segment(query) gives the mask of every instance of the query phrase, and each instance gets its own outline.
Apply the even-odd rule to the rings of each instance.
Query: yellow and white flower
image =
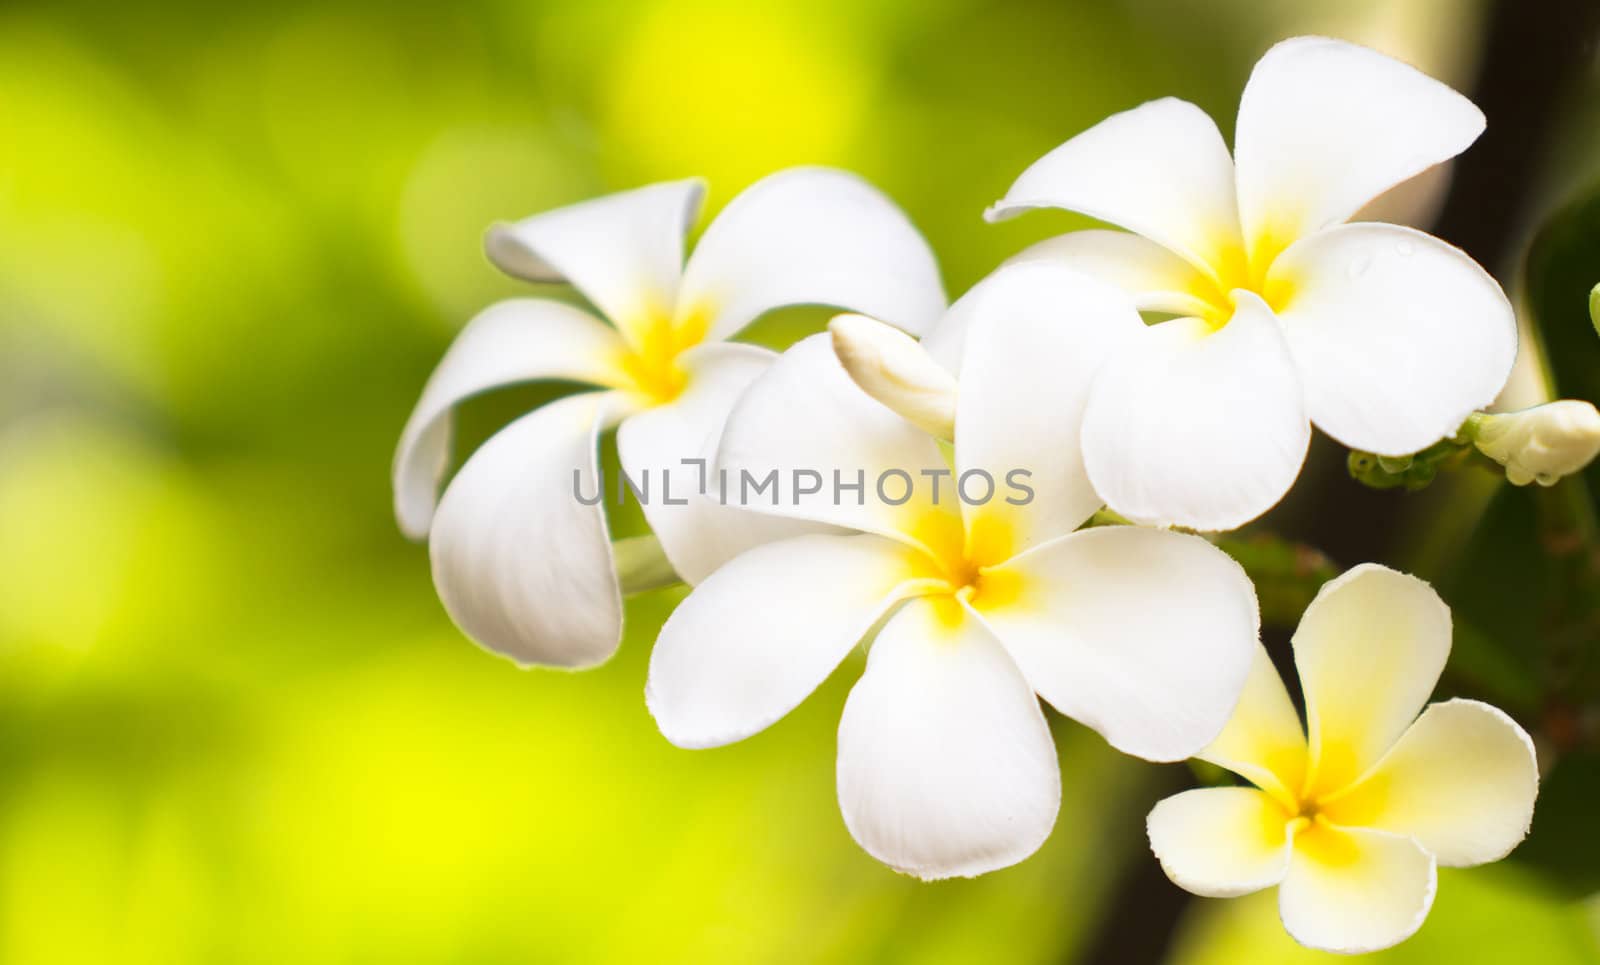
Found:
[[[1506,855],[1528,832],[1538,786],[1535,752],[1528,735],[1502,711],[1477,701],[1455,699],[1423,707],[1446,662],[1452,638],[1449,609],[1424,581],[1374,564],[1365,564],[1326,584],[1307,610],[1293,639],[1294,656],[1306,701],[1306,731],[1265,651],[1260,649],[1238,706],[1221,736],[1197,756],[1241,775],[1255,786],[1193,789],[1161,801],[1147,818],[1151,846],[1171,880],[1191,893],[1230,898],[1277,885],[1281,917],[1288,932],[1303,945],[1346,953],[1371,951],[1397,944],[1419,929],[1433,902],[1437,866],[1458,867],[1492,862]]]
[[[428,539],[435,585],[450,616],[474,641],[517,662],[583,668],[608,658],[621,639],[621,598],[602,505],[580,503],[573,488],[591,495],[598,485],[598,433],[616,425],[622,467],[636,479],[643,469],[681,468],[680,460],[709,455],[733,398],[777,356],[766,349],[726,341],[761,314],[778,306],[815,303],[869,312],[914,332],[937,319],[946,304],[932,252],[904,215],[873,187],[841,171],[802,168],[772,174],[734,199],[708,229],[685,265],[684,238],[699,210],[705,188],[699,180],[664,183],[596,199],[492,229],[486,243],[490,259],[506,273],[534,282],[570,282],[610,323],[560,302],[519,297],[489,307],[463,330],[428,382],[400,440],[393,471],[396,514],[406,535]],[[784,530],[681,490],[689,506],[647,501],[644,511],[674,568],[691,583],[742,549]],[[448,460],[452,408],[467,397],[507,384],[546,379],[571,380],[599,388],[559,399],[509,424],[471,456],[438,500],[435,493]]]
[[[1168,97],[1116,115],[1073,138],[1031,166],[987,215],[992,221],[1044,206],[1075,210],[1133,231],[1084,230],[1042,242],[1017,258],[1062,262],[1124,286],[1142,310],[1179,316],[1152,326],[1100,373],[1086,411],[1082,437],[1088,474],[1112,508],[1136,521],[1218,530],[1239,526],[1272,507],[1294,483],[1307,450],[1311,423],[1352,448],[1393,456],[1410,454],[1454,433],[1468,415],[1492,401],[1510,372],[1517,345],[1513,312],[1498,284],[1464,253],[1425,233],[1397,225],[1345,222],[1373,197],[1466,149],[1484,129],[1483,113],[1461,95],[1410,67],[1363,47],[1306,36],[1277,44],[1258,62],[1241,97],[1232,158],[1213,121],[1195,105]]]
[[[909,354],[910,342],[866,333],[867,319],[836,320],[834,331],[871,396],[848,375],[825,334],[801,341],[750,386],[728,419],[718,461],[731,475],[777,473],[781,488],[751,508],[766,514],[832,525],[836,531],[768,543],[741,554],[700,584],[668,619],[652,654],[646,701],[667,739],[691,749],[733,743],[768,727],[802,702],[864,638],[873,638],[865,672],[851,693],[840,724],[837,781],[846,826],[866,851],[898,870],[926,879],[975,875],[1018,862],[1049,835],[1060,801],[1060,770],[1038,697],[1094,729],[1121,751],[1154,760],[1175,760],[1199,750],[1219,732],[1241,690],[1259,634],[1254,588],[1236,562],[1197,536],[1128,526],[1077,530],[1101,504],[1085,476],[1074,434],[1092,373],[1116,343],[1142,327],[1124,294],[1056,265],[1003,268],[961,299],[939,326],[966,336],[954,417],[953,466],[938,440],[893,409],[942,427],[944,381]],[[1033,498],[987,489],[980,473],[1001,486],[1013,470],[1025,470]],[[792,481],[796,472],[817,472],[822,491]],[[901,474],[888,492],[874,491],[889,474]]]

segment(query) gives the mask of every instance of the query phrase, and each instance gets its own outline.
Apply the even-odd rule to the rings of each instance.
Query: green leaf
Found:
[[[1218,538],[1216,545],[1239,563],[1255,583],[1264,625],[1293,628],[1321,586],[1338,575],[1338,569],[1328,557],[1315,548],[1267,533],[1255,533],[1247,536],[1231,535]]]
[[[1600,467],[1592,467],[1549,488],[1503,486],[1480,519],[1464,551],[1438,583],[1454,612],[1457,629],[1449,683],[1507,708],[1536,736],[1546,776],[1530,835],[1512,860],[1539,872],[1547,885],[1573,896],[1600,888],[1600,842],[1591,829],[1594,802],[1600,795],[1600,740],[1582,722],[1600,712],[1600,549],[1595,518]],[[1600,192],[1592,192],[1561,209],[1535,237],[1526,262],[1525,306],[1545,350],[1553,396],[1600,400],[1600,338],[1596,338],[1600,299]]]
[[[1600,340],[1597,336],[1596,310],[1600,310],[1600,211],[1600,184],[1559,210],[1536,235],[1528,254],[1525,273],[1526,304],[1543,343],[1556,396],[1600,401]],[[1600,483],[1600,465],[1591,465],[1585,474],[1593,487]]]
[[[1437,896],[1429,915],[1416,935],[1392,948],[1361,957],[1358,961],[1380,965],[1436,965],[1440,963],[1537,962],[1546,965],[1593,963],[1600,948],[1580,906],[1564,901],[1538,878],[1505,863],[1480,868],[1439,870]],[[1270,889],[1238,899],[1195,901],[1180,926],[1168,961],[1174,965],[1232,965],[1240,962],[1305,965],[1351,960],[1297,946],[1285,932],[1279,918],[1275,891]]]
[[[1589,305],[1590,317],[1597,334],[1600,335],[1600,282],[1590,291]]]
[[[1558,886],[1570,897],[1577,898],[1600,891],[1600,836],[1594,829],[1596,801],[1600,801],[1600,752],[1587,751],[1568,754],[1560,759],[1542,779],[1531,832],[1527,839],[1512,855],[1512,861],[1540,870],[1546,881]]]

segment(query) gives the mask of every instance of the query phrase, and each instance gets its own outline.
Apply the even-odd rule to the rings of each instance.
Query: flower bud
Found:
[[[953,440],[957,390],[957,381],[926,352],[916,340],[896,328],[861,315],[847,314],[835,317],[829,324],[834,351],[844,368],[863,391],[899,415],[938,438]]]
[[[1560,400],[1516,412],[1478,416],[1476,445],[1479,450],[1505,467],[1507,478],[1515,485],[1527,485],[1531,480],[1548,487],[1564,476],[1580,471],[1600,453],[1600,412],[1588,401]]]
[[[1598,334],[1600,334],[1600,284],[1596,284],[1590,293],[1589,300],[1589,311],[1592,324]]]

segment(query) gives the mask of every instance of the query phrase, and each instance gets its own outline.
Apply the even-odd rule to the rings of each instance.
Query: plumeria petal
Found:
[[[1455,432],[1471,412],[1490,403],[1504,386],[1516,356],[1517,330],[1512,307],[1498,284],[1468,255],[1426,234],[1401,226],[1351,223],[1320,231],[1291,246],[1273,265],[1266,283],[1287,293],[1278,315],[1286,341],[1303,379],[1308,413],[1317,426],[1346,445],[1388,455],[1411,454]]]
[[[961,295],[929,330],[920,343],[924,351],[953,376],[959,376],[963,363],[967,334],[984,300],[980,282]]]
[[[895,869],[926,880],[982,874],[1021,861],[1040,847],[1052,828],[1060,803],[1060,774],[1054,745],[1035,695],[1005,651],[982,626],[946,597],[943,601],[912,600],[889,620],[872,646],[865,674],[850,693],[839,729],[838,792],[847,828],[866,851]]]
[[[1145,328],[1127,296],[1111,286],[1055,264],[1033,263],[1002,267],[972,290],[972,324],[961,374],[956,423],[955,468],[971,557],[997,563],[1031,546],[1073,531],[1103,504],[1084,471],[1079,436],[1091,379],[1107,355]],[[1029,488],[1029,497],[1013,487],[1019,482]]]
[[[766,515],[722,504],[714,471],[716,447],[729,411],[743,390],[771,365],[778,355],[764,348],[736,343],[711,343],[688,350],[679,359],[689,378],[685,391],[671,402],[635,414],[620,426],[617,439],[622,468],[635,485],[643,485],[648,496],[640,500],[644,514],[677,574],[693,586],[719,566],[757,544],[819,530],[819,524]]]
[[[646,702],[664,736],[677,746],[693,748],[716,746],[747,738],[783,717],[818,686],[891,606],[913,589],[905,547],[872,535],[808,535],[755,547],[714,572],[680,604],[665,623],[651,657]]]
[[[1301,830],[1295,837],[1290,865],[1279,890],[1279,909],[1286,930],[1301,944],[1318,949],[1350,954],[1368,952],[1392,946],[1414,934],[1428,915],[1436,889],[1436,870],[1434,858],[1409,838],[1365,829],[1336,828],[1319,822]]]
[[[451,436],[450,414],[455,405],[469,397],[494,388],[537,379],[561,379],[613,385],[619,376],[616,361],[625,346],[615,331],[580,309],[554,301],[520,298],[499,302],[480,313],[462,330],[429,379],[401,435],[393,465],[394,507],[401,530],[413,540],[426,537],[437,501],[437,485],[448,464]]]
[[[1312,771],[1309,798],[1343,788],[1378,762],[1417,716],[1443,669],[1451,644],[1450,610],[1425,581],[1370,562],[1359,566],[1324,585],[1305,612],[1293,638],[1295,660],[1305,695]]]
[[[1189,892],[1208,897],[1237,897],[1277,884],[1287,871],[1290,855],[1288,826],[1290,817],[1281,804],[1259,789],[1239,787],[1193,789],[1160,801],[1147,817],[1147,831],[1152,849],[1170,879]]]
[[[729,416],[719,448],[718,467],[727,473],[730,503],[747,505],[760,512],[817,521],[906,540],[914,519],[925,510],[935,476],[951,472],[933,438],[864,393],[841,367],[827,333],[806,338],[789,349],[745,392]],[[960,530],[955,500],[945,494],[940,507],[954,529]],[[906,492],[908,479],[913,498],[902,505],[890,504]],[[771,473],[773,487],[754,492]],[[862,488],[839,490],[836,479],[846,486]]]
[[[1168,249],[1139,235],[1122,231],[1093,229],[1068,233],[1036,243],[1009,259],[1007,264],[1041,261],[1061,264],[1118,286],[1132,297],[1138,310],[1199,317],[1211,312],[1211,304],[1194,293],[1212,290],[1216,283],[1204,273]]]
[[[1412,837],[1444,866],[1469,866],[1501,859],[1528,834],[1539,782],[1535,748],[1527,733],[1503,712],[1482,702],[1457,699],[1429,706],[1365,778],[1321,807],[1331,821],[1388,831]]]
[[[1296,801],[1304,780],[1307,761],[1306,737],[1297,713],[1280,677],[1264,647],[1258,645],[1242,694],[1221,734],[1196,757],[1229,769],[1285,802]]]
[[[594,199],[491,228],[485,240],[489,259],[510,275],[536,282],[568,281],[636,343],[645,330],[673,311],[683,266],[684,237],[700,211],[706,185],[699,178],[655,184]]]
[[[945,299],[933,252],[902,211],[882,193],[852,173],[824,168],[792,168],[764,178],[736,197],[705,231],[685,269],[679,314],[704,314],[710,325],[709,339],[727,338],[770,309],[788,305],[813,304],[837,306],[867,315],[919,334],[944,311]]]
[[[1275,320],[1256,295],[1236,291],[1237,310],[1220,332],[1197,319],[1178,319],[1151,326],[1101,368],[1091,392],[1083,432],[1084,463],[1095,488],[1111,507],[1136,522],[1214,530],[1233,529],[1269,510],[1292,486],[1309,447],[1310,429],[1303,404],[1301,385]]]
[[[1005,198],[990,208],[985,217],[994,222],[1039,207],[1058,207],[1080,212],[1139,233],[1181,255],[1203,271],[1210,272],[1230,248],[1237,249],[1240,235],[1231,158],[1213,120],[1194,104],[1165,97],[1112,116],[1056,148],[1027,169],[1011,187]]]
[[[1148,760],[1167,761],[1189,757],[1217,737],[1238,699],[1258,643],[1259,617],[1253,586],[1237,562],[1196,536],[1131,527],[1104,527],[1077,532],[1037,548],[984,573],[971,603],[1016,660],[1034,689],[1061,712],[1097,730],[1117,749]]]
[[[1383,191],[1465,150],[1484,131],[1485,117],[1466,97],[1409,66],[1365,47],[1320,37],[1299,37],[1276,44],[1256,65],[1241,97],[1235,140],[1239,205],[1247,240],[1279,249],[1296,238],[1327,225],[1345,220]]]
[[[429,542],[435,586],[446,609],[462,631],[485,648],[520,663],[577,668],[601,663],[613,653],[621,636],[621,604],[603,509],[580,502],[599,488],[596,437],[620,403],[616,393],[587,393],[551,402],[505,427],[474,453],[447,487],[436,515]]]

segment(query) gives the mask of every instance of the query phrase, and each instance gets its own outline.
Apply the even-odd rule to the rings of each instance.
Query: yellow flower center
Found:
[[[689,374],[679,358],[684,351],[705,341],[711,318],[709,311],[700,310],[682,314],[676,318],[664,312],[654,311],[646,313],[642,320],[620,327],[626,344],[619,352],[615,362],[621,374],[622,387],[639,395],[654,405],[664,404],[678,397],[688,385]]]
[[[1338,867],[1353,864],[1360,859],[1359,847],[1348,835],[1341,833],[1323,815],[1313,812],[1310,816],[1302,815],[1294,819],[1291,826],[1295,849],[1325,867]]]
[[[913,571],[930,582],[925,596],[932,599],[946,624],[953,627],[961,621],[963,609],[961,600],[976,608],[990,608],[1017,601],[1023,590],[1023,582],[1019,574],[998,567],[1015,554],[1015,539],[1013,529],[1002,520],[986,513],[978,513],[970,529],[966,528],[959,513],[932,507],[918,511],[907,533],[921,544],[925,551],[914,551]]]
[[[1369,824],[1375,807],[1380,806],[1384,789],[1370,779],[1359,784],[1360,794],[1348,793],[1355,787],[1343,762],[1336,758],[1334,769],[1319,769],[1307,775],[1301,787],[1292,789],[1276,781],[1262,788],[1281,808],[1297,848],[1325,864],[1340,864],[1355,859],[1347,853],[1352,847],[1347,838],[1338,832],[1339,827],[1360,827]]]
[[[1190,293],[1208,305],[1203,317],[1215,330],[1224,327],[1234,314],[1232,291],[1243,289],[1258,295],[1275,312],[1281,311],[1288,303],[1293,293],[1293,284],[1285,276],[1270,277],[1270,269],[1277,258],[1295,238],[1289,235],[1268,231],[1261,233],[1249,246],[1237,241],[1227,241],[1219,243],[1211,260],[1212,277],[1203,278]]]

